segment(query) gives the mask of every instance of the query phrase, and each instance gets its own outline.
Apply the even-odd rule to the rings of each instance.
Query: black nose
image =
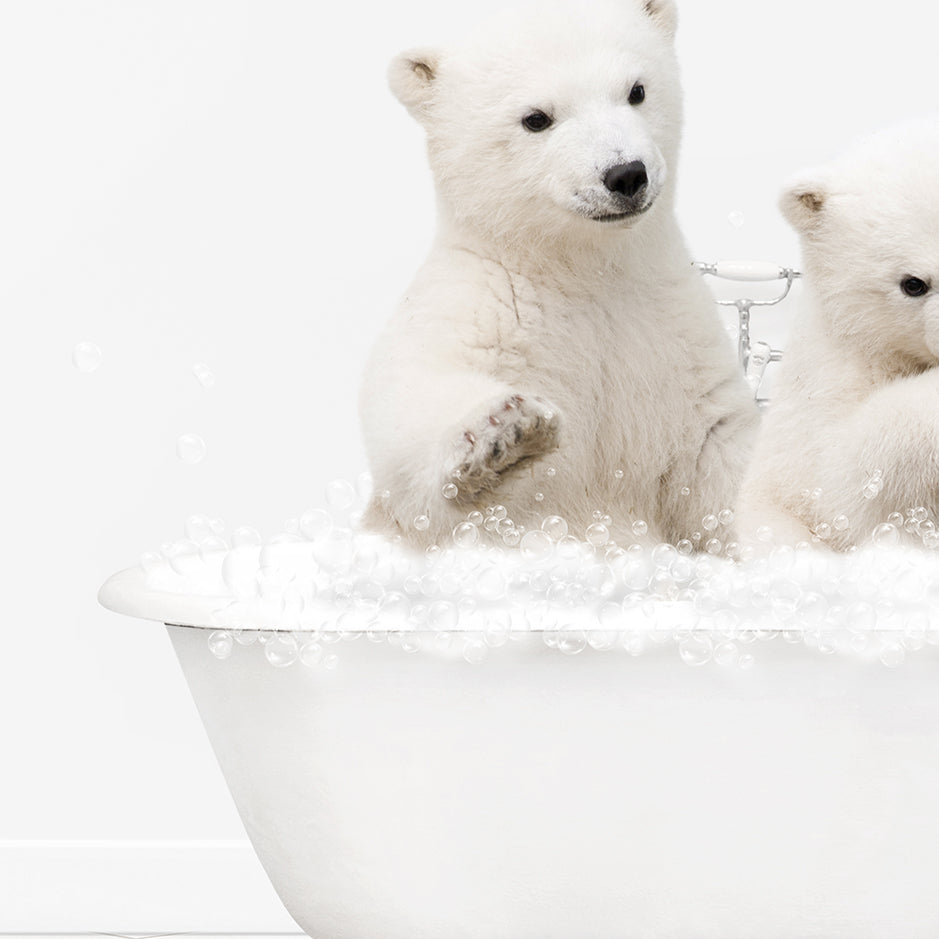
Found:
[[[647,170],[641,161],[632,161],[627,163],[615,165],[608,170],[604,177],[604,183],[609,191],[628,197],[634,197],[648,184]]]

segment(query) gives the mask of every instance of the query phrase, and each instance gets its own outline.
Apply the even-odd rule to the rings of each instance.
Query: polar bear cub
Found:
[[[633,525],[653,539],[676,541],[701,527],[701,517],[733,505],[756,422],[756,411],[711,297],[692,265],[673,212],[682,100],[673,44],[676,16],[671,0],[601,0],[588,6],[544,5],[502,14],[450,49],[417,49],[395,58],[390,69],[390,87],[425,131],[438,202],[438,229],[432,249],[372,353],[362,385],[361,416],[375,492],[364,519],[366,526],[420,543],[443,542],[470,514],[504,506],[502,529],[539,526],[546,515],[561,515],[578,538],[599,518],[611,537],[634,542]]]
[[[805,305],[793,326],[776,389],[744,487],[738,515],[750,533],[765,524],[776,540],[791,543],[816,539],[840,550],[869,540],[875,528],[895,512],[936,517],[939,507],[939,118],[914,122],[871,137],[829,165],[801,176],[782,194],[781,211],[801,236],[805,282]]]

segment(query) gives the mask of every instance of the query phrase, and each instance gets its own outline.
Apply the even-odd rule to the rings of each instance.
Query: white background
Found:
[[[96,605],[96,589],[108,575],[181,535],[186,517],[198,512],[274,535],[286,520],[321,502],[326,482],[364,470],[356,407],[358,379],[369,345],[427,249],[435,217],[420,131],[385,88],[386,61],[399,49],[436,40],[495,3],[463,5],[427,0],[322,6],[309,0],[0,0],[0,314],[3,326],[2,582],[7,603],[0,654],[0,839],[231,839],[242,834],[161,626],[116,617]],[[798,264],[797,241],[776,212],[776,193],[788,175],[824,159],[859,133],[936,108],[935,8],[913,0],[847,7],[839,0],[790,0],[784,5],[725,0],[685,0],[679,37],[687,113],[678,209],[693,255],[703,259],[742,256]],[[206,440],[206,457],[194,465],[176,457],[176,438],[189,432]],[[103,354],[99,369],[82,374],[71,361],[76,343],[96,342]],[[202,361],[216,374],[215,387],[202,388],[191,369]]]

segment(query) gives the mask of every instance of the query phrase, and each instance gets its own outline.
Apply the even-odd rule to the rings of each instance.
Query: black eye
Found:
[[[628,100],[630,105],[640,105],[645,99],[645,90],[642,83],[637,82],[631,89]]]
[[[917,277],[912,276],[904,279],[900,282],[900,287],[904,294],[910,297],[921,297],[930,291],[930,284]]]
[[[524,117],[521,124],[528,130],[535,133],[541,132],[549,128],[553,123],[552,118],[544,112],[540,110],[535,110]]]

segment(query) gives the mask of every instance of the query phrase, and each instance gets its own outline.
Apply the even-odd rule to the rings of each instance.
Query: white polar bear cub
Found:
[[[740,500],[739,521],[751,534],[762,524],[772,530],[773,540],[792,543],[817,539],[840,551],[869,540],[874,529],[894,512],[932,515],[933,524],[939,505],[939,118],[915,122],[873,136],[828,166],[805,175],[790,186],[781,199],[782,212],[802,237],[806,303],[793,327],[770,410],[765,420]]]
[[[596,4],[506,12],[449,50],[416,50],[395,58],[390,69],[391,88],[426,132],[438,200],[438,231],[432,250],[372,354],[360,397],[364,436],[376,490],[363,523],[415,543],[444,542],[469,513],[505,506],[502,528],[539,527],[546,516],[560,514],[577,537],[602,516],[611,537],[631,543],[633,522],[645,522],[650,539],[675,541],[700,528],[703,516],[734,504],[757,414],[708,291],[691,262],[672,210],[682,108],[673,43],[675,11],[670,0],[602,0]]]

